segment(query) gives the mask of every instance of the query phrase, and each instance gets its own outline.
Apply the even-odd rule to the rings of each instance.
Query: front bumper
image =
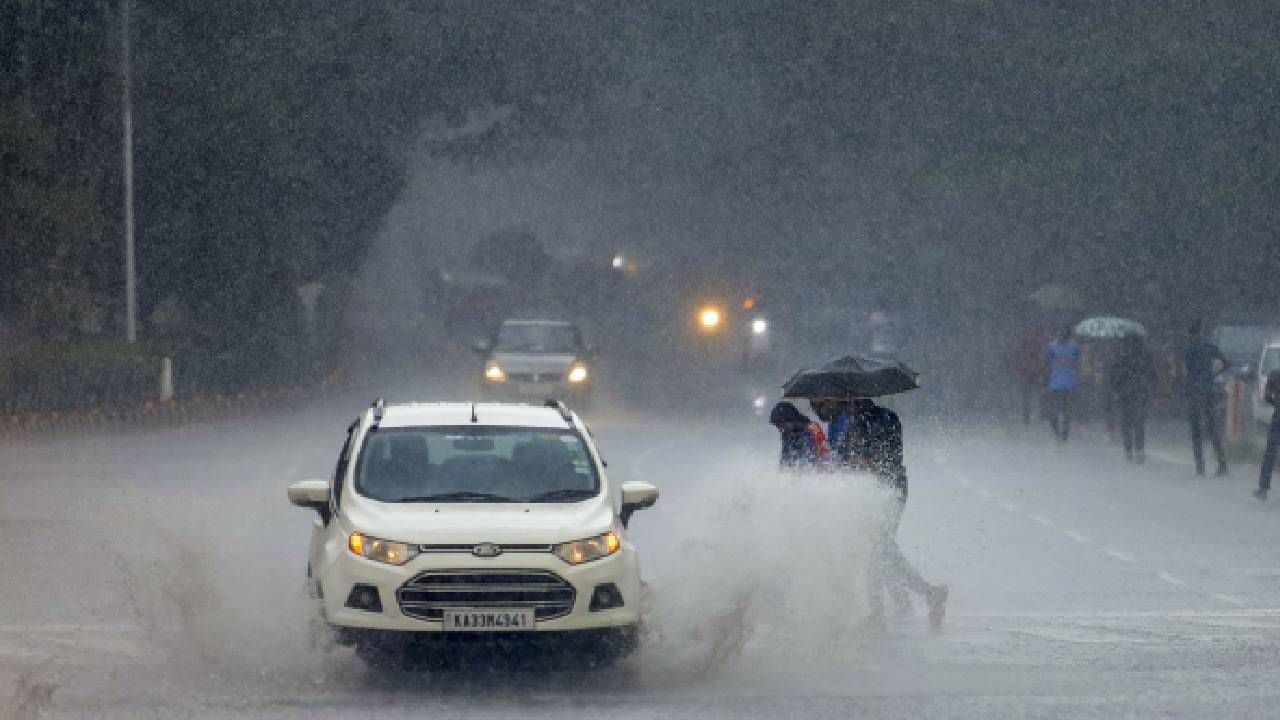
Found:
[[[569,565],[550,553],[508,553],[495,558],[477,558],[468,553],[422,553],[404,566],[386,565],[344,552],[317,577],[321,592],[323,617],[331,625],[341,628],[445,634],[443,621],[413,616],[413,608],[402,608],[400,590],[424,573],[549,573],[571,585],[574,591],[571,609],[559,617],[537,620],[530,634],[600,629],[633,626],[639,623],[640,586],[637,555],[632,547],[625,545],[610,557],[574,566]],[[357,584],[376,589],[381,611],[357,609],[347,605]],[[592,610],[592,599],[598,587],[613,584],[621,596],[622,606]],[[525,607],[521,602],[510,602],[509,608]],[[474,608],[462,601],[456,609]]]

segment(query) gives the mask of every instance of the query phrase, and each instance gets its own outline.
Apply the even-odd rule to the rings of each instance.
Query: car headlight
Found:
[[[593,561],[616,553],[620,548],[620,539],[615,532],[610,531],[601,535],[589,538],[564,543],[554,546],[553,551],[557,556],[568,564],[575,565]]]
[[[353,532],[349,537],[348,547],[352,553],[374,561],[395,565],[403,565],[418,554],[419,550],[417,546],[371,537],[359,532]]]
[[[751,328],[753,334],[760,335],[767,334],[769,327],[768,321],[762,318],[758,318],[752,321]]]
[[[573,366],[568,374],[567,378],[570,383],[580,383],[585,382],[588,378],[588,371],[585,365],[578,364]]]
[[[485,378],[490,381],[497,382],[504,382],[506,378],[505,373],[501,366],[495,363],[490,363],[485,370]]]

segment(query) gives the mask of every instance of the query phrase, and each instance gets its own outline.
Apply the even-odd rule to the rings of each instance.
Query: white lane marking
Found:
[[[1186,586],[1186,581],[1171,574],[1171,573],[1162,570],[1158,572],[1158,577],[1165,582],[1175,586]]]
[[[1210,596],[1217,600],[1236,606],[1242,606],[1246,604],[1244,600],[1228,595],[1219,593],[1215,593]]]
[[[1136,563],[1136,559],[1129,555],[1114,549],[1106,549],[1105,552],[1108,556],[1125,563]]]
[[[1053,523],[1047,518],[1036,514],[1032,514],[1028,516],[1030,519],[1039,524],[1046,527],[1052,527]]]
[[[1194,463],[1190,460],[1165,453],[1164,452],[1148,450],[1146,454],[1150,456],[1166,462],[1189,467],[1194,467]]]
[[[998,505],[1003,509],[1009,512],[1017,512],[1019,508],[1016,504],[1007,501],[1003,501]]]
[[[1090,538],[1074,530],[1068,529],[1063,530],[1063,534],[1069,538],[1079,543],[1086,544],[1091,542]]]

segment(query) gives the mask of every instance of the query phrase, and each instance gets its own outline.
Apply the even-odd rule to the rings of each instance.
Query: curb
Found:
[[[204,421],[221,419],[258,411],[268,407],[279,407],[282,403],[293,404],[323,397],[340,385],[342,373],[336,370],[326,375],[318,385],[299,385],[206,395],[197,395],[187,398],[165,400],[149,399],[138,405],[115,407],[93,407],[0,415],[0,437],[15,437],[114,430],[126,428],[171,428]]]

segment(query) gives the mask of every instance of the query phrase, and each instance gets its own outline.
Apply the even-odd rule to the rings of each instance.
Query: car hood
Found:
[[[529,353],[508,353],[500,352],[494,354],[493,358],[506,372],[547,373],[565,373],[577,358],[575,354]]]
[[[553,544],[600,534],[613,527],[614,515],[611,504],[600,498],[578,503],[383,503],[368,501],[353,503],[346,510],[346,518],[352,528],[376,537],[414,544],[473,544],[487,542],[502,544]]]

